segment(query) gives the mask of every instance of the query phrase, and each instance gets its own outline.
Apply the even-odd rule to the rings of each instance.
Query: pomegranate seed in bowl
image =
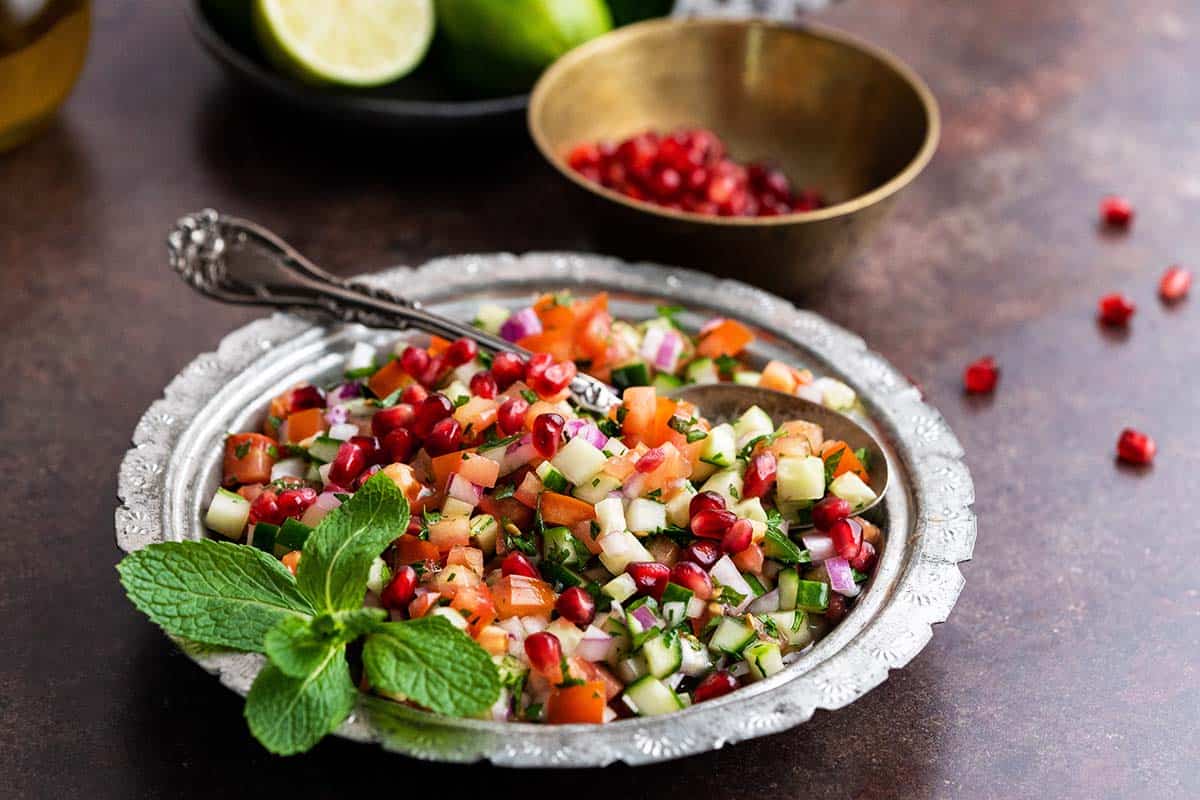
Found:
[[[1126,428],[1121,432],[1117,444],[1117,455],[1120,460],[1130,464],[1142,466],[1151,464],[1155,457],[1157,449],[1155,441],[1146,434],[1131,428]]]

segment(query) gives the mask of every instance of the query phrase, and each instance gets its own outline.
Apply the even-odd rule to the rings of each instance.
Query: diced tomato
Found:
[[[258,433],[231,434],[226,440],[223,464],[223,484],[228,485],[243,483],[265,483],[270,481],[271,471],[278,455],[277,445],[274,439]]]
[[[592,527],[592,520],[579,522],[571,528],[573,535],[582,542],[593,555],[598,555],[602,550],[593,534]]]
[[[446,598],[455,598],[460,591],[471,590],[480,585],[481,579],[474,571],[461,565],[447,566],[432,577],[431,587]]]
[[[442,597],[436,592],[429,592],[415,598],[409,605],[408,609],[410,618],[414,619],[426,616],[437,605]]]
[[[606,461],[602,471],[622,481],[632,475],[636,469],[635,464],[637,454],[631,450],[620,456],[613,456]]]
[[[572,351],[571,330],[567,328],[544,329],[541,333],[524,337],[518,340],[517,344],[534,353],[548,353],[557,361],[572,361]]]
[[[400,565],[413,564],[429,561],[438,562],[440,558],[440,553],[436,545],[410,534],[405,534],[398,537],[396,541],[396,563]]]
[[[482,628],[476,635],[476,641],[489,655],[498,656],[506,655],[508,648],[508,634],[505,629],[495,625],[489,625]]]
[[[283,420],[291,413],[290,405],[291,389],[271,399],[266,419],[263,424],[263,433],[274,438],[279,437],[279,430]]]
[[[318,408],[310,408],[290,414],[284,422],[280,430],[280,441],[289,444],[296,444],[328,429],[323,410]]]
[[[450,476],[460,471],[465,459],[469,461],[472,450],[457,450],[431,459],[431,467],[435,482],[435,488],[439,491],[445,490]]]
[[[451,548],[447,557],[446,566],[459,565],[465,566],[482,577],[484,560],[482,551],[474,547],[457,545]]]
[[[643,487],[643,492],[650,492],[664,489],[679,479],[687,477],[691,471],[691,465],[670,442],[663,442],[658,449],[665,454],[662,463],[651,472],[645,475]]]
[[[478,637],[481,632],[496,620],[496,610],[489,591],[487,585],[480,585],[472,588],[461,588],[457,593],[451,603],[451,607],[460,612],[468,622],[468,632],[474,637]]]
[[[649,429],[643,437],[643,441],[650,447],[656,447],[668,439],[673,430],[669,426],[669,422],[674,415],[677,407],[677,402],[669,398],[663,397],[656,397],[654,418]]]
[[[296,574],[300,560],[302,555],[301,551],[293,550],[285,554],[281,557],[281,561],[286,568],[294,575]]]
[[[595,511],[591,504],[563,494],[552,492],[542,492],[540,502],[540,508],[543,520],[551,524],[572,527],[582,522],[594,519]]]
[[[431,340],[427,350],[431,356],[435,356],[443,354],[449,349],[452,344],[450,340],[435,335],[431,335]]]
[[[476,485],[491,488],[495,486],[499,476],[499,464],[491,459],[476,455],[462,459],[457,469],[457,473],[467,480]]]
[[[465,404],[455,409],[453,416],[458,421],[464,432],[465,437],[469,431],[472,439],[476,440],[490,427],[496,422],[499,404],[493,399],[478,397],[471,397]]]
[[[734,564],[740,571],[761,574],[764,562],[764,553],[762,548],[758,543],[753,543],[749,547],[733,556],[732,560]]]
[[[657,408],[656,390],[652,387],[629,387],[623,393],[623,405],[625,413],[622,429],[626,436],[627,443],[644,441],[653,425]]]
[[[794,393],[799,384],[791,368],[782,362],[772,360],[762,370],[758,383],[759,387],[765,388],[790,394]]]
[[[544,328],[571,328],[575,322],[574,302],[567,304],[560,303],[558,298],[551,294],[544,294],[535,301],[533,307]]]
[[[526,529],[531,525],[533,518],[533,510],[512,497],[497,499],[490,495],[485,493],[480,502],[478,508],[481,512],[491,515],[502,524],[506,520],[514,524],[521,529]]]
[[[531,509],[536,508],[538,504],[538,499],[544,488],[541,481],[534,472],[530,471],[525,474],[524,478],[514,492],[514,498],[524,505]]]
[[[549,617],[557,599],[551,586],[543,581],[523,575],[513,574],[500,578],[492,588],[492,597],[499,618],[503,619],[515,616],[527,616],[532,615]]]
[[[548,413],[557,413],[561,414],[561,410],[556,404],[543,399],[532,403],[526,413],[525,418],[525,425],[527,429],[532,429],[534,422],[538,416]]]
[[[821,451],[821,456],[824,461],[828,461],[837,454],[841,454],[833,473],[834,478],[846,473],[853,472],[865,482],[869,482],[869,475],[855,454],[844,441],[832,441],[825,443]]]
[[[754,341],[754,334],[744,325],[736,320],[728,319],[722,319],[717,321],[710,322],[701,333],[697,351],[701,356],[715,358],[723,355],[734,356],[738,354]]]
[[[569,660],[574,673],[576,666],[582,675],[584,680],[602,682],[605,688],[604,692],[606,700],[610,701],[620,694],[624,689],[623,683],[603,664],[585,661],[577,657],[573,657]]]
[[[407,464],[394,463],[384,468],[382,472],[390,478],[405,496],[411,505],[416,503],[420,496],[424,485],[417,479],[414,470]]]
[[[396,358],[387,363],[370,376],[366,385],[377,398],[383,399],[397,390],[405,387],[414,382],[414,378],[405,372],[400,359]]]
[[[241,486],[237,490],[237,494],[241,496],[252,503],[264,490],[264,484],[260,483],[254,483]]]
[[[469,519],[465,517],[444,517],[429,526],[429,542],[435,545],[441,553],[447,553],[455,546],[469,546],[470,538]]]
[[[603,713],[606,706],[604,683],[599,681],[588,681],[581,684],[553,688],[546,703],[546,721],[551,724],[591,723],[598,724],[603,722]]]

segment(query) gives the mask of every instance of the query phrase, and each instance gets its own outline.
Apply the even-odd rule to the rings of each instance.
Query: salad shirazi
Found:
[[[344,377],[328,386],[297,385],[272,400],[259,431],[231,434],[224,443],[223,482],[206,514],[208,529],[287,569],[304,589],[307,560],[329,556],[312,542],[366,507],[363,492],[393,492],[397,508],[376,505],[377,547],[362,564],[365,590],[351,613],[373,614],[374,626],[426,624],[456,634],[453,645],[495,673],[490,705],[467,713],[513,721],[604,723],[623,716],[663,714],[718,697],[780,671],[842,618],[872,571],[883,541],[880,529],[854,513],[872,500],[867,453],[825,438],[821,427],[803,419],[772,419],[757,406],[730,420],[707,420],[700,409],[664,395],[684,383],[734,381],[803,395],[840,409],[855,405],[855,394],[847,385],[774,360],[755,371],[743,357],[754,333],[734,319],[712,319],[693,335],[681,330],[672,307],[639,324],[612,319],[605,294],[582,298],[550,294],[515,312],[492,305],[480,308],[475,324],[537,353],[527,361],[511,354],[485,354],[470,340],[399,343],[391,353],[359,343],[349,355]],[[623,404],[603,419],[572,407],[566,389],[579,368],[623,389]],[[451,713],[373,674],[370,632],[361,686],[378,694]]]

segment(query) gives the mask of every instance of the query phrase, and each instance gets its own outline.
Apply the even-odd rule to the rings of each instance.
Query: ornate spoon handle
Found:
[[[425,310],[418,304],[372,286],[340,279],[322,270],[271,231],[251,221],[221,215],[211,208],[181,217],[168,234],[169,264],[191,287],[209,297],[223,302],[320,311],[343,322],[399,329],[413,328],[449,339],[468,337],[491,351],[510,351],[527,357],[529,352],[511,342]],[[604,414],[621,400],[614,388],[581,373],[570,384],[572,394],[579,405]]]

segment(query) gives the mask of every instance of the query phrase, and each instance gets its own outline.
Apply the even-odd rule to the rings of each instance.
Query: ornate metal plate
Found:
[[[416,269],[398,268],[363,279],[452,316],[469,319],[482,299],[516,306],[536,291],[566,287],[581,291],[609,290],[616,317],[649,317],[658,303],[685,305],[681,320],[692,328],[713,312],[735,316],[758,327],[762,336],[751,348],[755,359],[783,358],[846,381],[860,393],[866,412],[861,421],[882,437],[893,482],[885,503],[872,512],[888,536],[876,574],[850,615],[826,637],[778,675],[727,696],[667,716],[622,720],[603,726],[552,726],[443,718],[363,696],[357,711],[336,733],[423,759],[465,762],[485,760],[508,766],[598,766],[618,761],[640,764],[672,759],[789,728],[809,719],[817,708],[835,709],[849,704],[886,679],[889,670],[906,665],[932,637],[931,625],[946,620],[964,583],[956,563],[970,559],[976,535],[973,486],[960,445],[938,412],[922,402],[917,389],[859,338],[816,315],[742,283],[687,271],[580,254],[541,253],[518,256],[500,254],[442,258]],[[221,443],[226,432],[254,426],[272,396],[298,380],[324,380],[339,374],[344,357],[357,340],[390,345],[400,334],[352,325],[322,326],[292,315],[275,314],[228,334],[215,353],[203,354],[186,367],[142,417],[120,471],[116,526],[118,546],[127,553],[157,541],[203,538],[202,511],[218,482]],[[191,658],[244,696],[262,663],[262,656],[184,646]]]

